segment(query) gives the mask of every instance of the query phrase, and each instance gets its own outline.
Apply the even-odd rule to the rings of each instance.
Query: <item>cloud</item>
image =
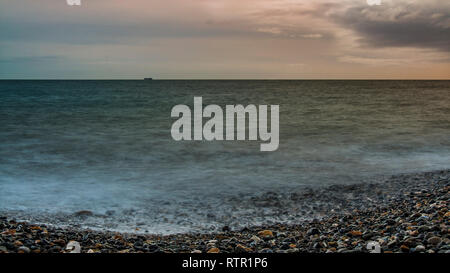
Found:
[[[448,78],[449,42],[449,2],[433,0],[382,0],[382,6],[368,6],[365,0],[173,0],[158,1],[138,0],[108,0],[84,1],[81,7],[70,7],[63,1],[46,0],[30,1],[26,5],[16,0],[0,0],[0,30],[0,62],[3,77],[37,77],[48,73],[57,77],[136,77],[147,76],[150,70],[154,76],[193,75],[208,75],[213,72],[215,78],[241,76],[257,78],[258,72],[264,79],[270,75],[276,78],[314,77],[327,78],[335,75],[349,78],[363,74],[372,75],[383,65],[383,73],[404,78],[404,73],[410,73],[412,63],[427,65],[427,69],[417,69],[419,75]],[[65,59],[57,58],[51,55],[65,56]]]
[[[301,37],[306,38],[315,39],[319,39],[323,37],[323,35],[321,34],[316,33],[312,34],[305,34],[301,35]]]
[[[403,65],[409,63],[404,60],[405,59],[387,58],[374,58],[368,57],[352,56],[347,55],[337,58],[341,62],[353,64],[360,64],[372,66],[386,66],[399,65]]]
[[[258,28],[257,31],[265,33],[269,33],[271,34],[278,35],[282,33],[282,30],[278,29],[280,28],[275,27],[260,27],[262,28]]]
[[[339,25],[344,28],[353,30],[359,37],[359,42],[362,46],[373,47],[406,47],[427,48],[436,49],[441,51],[450,52],[450,2],[446,1],[441,1],[427,0],[425,1],[384,1],[382,5],[378,6],[370,6],[359,4],[351,6],[339,11],[331,13],[330,17]]]

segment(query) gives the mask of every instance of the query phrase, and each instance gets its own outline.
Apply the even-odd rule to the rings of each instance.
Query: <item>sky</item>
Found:
[[[434,0],[382,0],[381,5],[369,5],[367,0],[123,0],[81,0],[82,6],[68,6],[65,0],[0,0],[0,79],[140,79],[146,77],[161,79],[450,79],[450,1]]]

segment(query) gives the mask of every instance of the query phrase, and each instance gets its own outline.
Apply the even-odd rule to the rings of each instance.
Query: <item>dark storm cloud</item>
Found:
[[[412,47],[437,49],[441,51],[450,52],[450,2],[444,3],[445,1],[425,1],[409,2],[399,1],[376,6],[359,5],[347,8],[331,14],[330,17],[340,25],[348,29],[354,30],[359,37],[362,45],[374,47]]]
[[[381,5],[369,6],[363,1],[323,2],[308,6],[300,4],[284,9],[276,9],[264,10],[253,15],[258,17],[274,18],[280,20],[288,16],[320,18],[326,21],[335,23],[340,27],[354,31],[357,39],[362,46],[382,48],[387,47],[404,47],[427,48],[435,49],[446,52],[450,51],[450,2],[433,0],[418,0],[414,1],[408,0],[383,0]]]

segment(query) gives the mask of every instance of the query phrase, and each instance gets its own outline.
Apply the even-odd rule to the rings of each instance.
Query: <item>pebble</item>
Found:
[[[258,235],[261,237],[273,237],[273,232],[270,230],[263,230],[259,232],[258,231]]]
[[[410,250],[408,246],[404,245],[401,245],[400,248],[401,251],[404,252],[409,252],[409,250]]]
[[[94,215],[92,211],[86,210],[80,210],[82,211],[78,211],[74,213],[75,216],[82,217],[92,216]]]
[[[442,242],[441,238],[435,236],[430,238],[426,241],[430,244],[433,245],[437,245]]]
[[[312,228],[308,230],[306,234],[310,236],[311,235],[313,235],[320,234],[320,233],[319,229],[315,228]]]
[[[239,253],[240,252],[251,252],[252,250],[252,249],[245,246],[241,244],[237,244],[235,251]]]
[[[424,252],[426,250],[425,246],[421,245],[419,245],[415,247],[415,252]]]
[[[212,248],[208,250],[207,253],[218,253],[221,251],[217,248]]]
[[[261,239],[257,236],[253,235],[250,239],[257,244],[257,243],[261,242]]]
[[[351,231],[349,232],[351,236],[357,237],[362,236],[362,232],[360,231]]]
[[[26,253],[30,253],[30,249],[28,247],[22,246],[18,248],[18,249],[19,254],[21,252]]]

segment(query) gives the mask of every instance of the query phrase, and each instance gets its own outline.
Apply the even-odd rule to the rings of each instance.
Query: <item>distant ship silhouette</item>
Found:
[[[144,80],[153,80],[153,78],[144,78]]]

